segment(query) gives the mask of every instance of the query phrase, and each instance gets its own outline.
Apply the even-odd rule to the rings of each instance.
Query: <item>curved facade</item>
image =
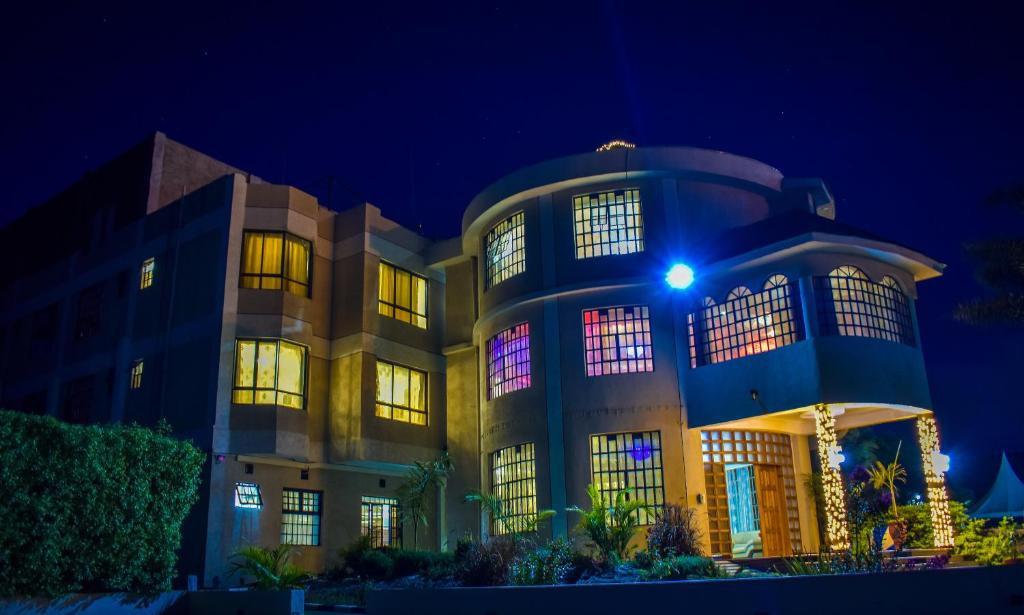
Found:
[[[817,548],[817,529],[799,478],[810,471],[815,408],[826,403],[837,430],[930,414],[930,401],[914,313],[917,282],[940,274],[941,265],[913,251],[835,222],[832,199],[820,180],[791,180],[763,163],[721,152],[684,148],[625,148],[558,159],[520,170],[494,183],[472,201],[463,219],[462,252],[475,261],[476,314],[471,336],[478,355],[481,478],[485,487],[517,500],[513,512],[585,503],[587,484],[594,483],[610,496],[623,487],[654,506],[671,502],[697,508],[706,522],[713,552],[778,555]],[[760,540],[749,540],[727,504],[745,472],[751,476],[746,495],[763,525]],[[686,289],[670,289],[664,277],[673,263],[687,263],[695,272],[695,282]],[[506,470],[499,460],[527,449],[535,484]],[[567,520],[560,514],[552,531],[564,534]],[[517,495],[536,491],[535,502]]]

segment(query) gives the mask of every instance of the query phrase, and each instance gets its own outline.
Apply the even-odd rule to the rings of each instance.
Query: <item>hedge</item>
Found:
[[[0,597],[57,596],[75,592],[102,592],[119,591],[152,594],[169,589],[181,540],[181,524],[197,498],[204,454],[190,443],[171,438],[165,425],[155,430],[138,427],[69,425],[50,418],[0,410]]]

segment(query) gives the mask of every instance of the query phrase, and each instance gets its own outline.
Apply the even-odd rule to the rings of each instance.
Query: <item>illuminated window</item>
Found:
[[[688,323],[691,367],[722,362],[765,352],[803,340],[803,333],[798,289],[782,275],[774,275],[767,280],[762,291],[755,294],[745,287],[733,289],[722,304],[717,304],[710,297],[704,300],[705,308],[689,316]]]
[[[634,188],[575,196],[573,200],[574,210],[576,258],[580,259],[611,255],[621,255],[644,251],[643,224],[639,190]]]
[[[503,507],[502,512],[503,520],[492,520],[491,534],[496,535],[526,531],[537,512],[535,450],[532,442],[496,450],[491,456],[492,482],[492,493],[501,500]]]
[[[142,387],[142,382],[144,363],[143,359],[138,359],[133,361],[130,374],[130,389],[138,389]]]
[[[281,544],[292,545],[319,546],[320,542],[320,524],[322,511],[321,502],[321,492],[284,488],[283,493],[281,533]]]
[[[653,364],[649,315],[647,306],[623,306],[583,311],[586,371],[588,376],[595,376],[653,371]]]
[[[371,546],[375,548],[384,547],[402,548],[402,527],[399,500],[393,498],[369,496],[363,496],[361,502],[361,535],[369,537]]]
[[[627,498],[641,501],[651,506],[651,510],[638,510],[640,525],[650,525],[664,502],[662,451],[659,431],[647,432],[591,435],[592,480],[607,503],[612,505],[619,491],[633,489]]]
[[[427,376],[426,372],[378,360],[376,364],[376,416],[383,418],[420,425],[427,425]]]
[[[311,243],[288,233],[278,232],[262,232],[246,231],[244,235],[242,261],[241,284],[243,288],[283,290],[302,297],[308,297],[310,293]]]
[[[872,282],[864,272],[853,266],[843,266],[834,270],[826,277],[815,278],[815,287],[818,298],[819,321],[822,335],[835,335],[868,337],[897,342],[913,346],[915,341],[909,303],[905,295],[892,277],[885,276],[880,283]]]
[[[234,504],[236,508],[260,509],[263,504],[261,492],[259,485],[254,483],[236,483],[235,490]]]
[[[486,287],[490,288],[501,282],[525,271],[525,212],[518,212],[498,223],[488,232],[485,242],[485,274]]]
[[[531,384],[530,363],[529,332],[528,323],[521,323],[499,332],[487,341],[488,383],[488,398],[493,399],[517,390],[528,388]]]
[[[155,276],[155,258],[152,257],[145,260],[141,266],[140,275],[140,289],[145,289],[151,287],[153,284]]]
[[[304,408],[307,352],[306,347],[284,340],[272,339],[236,339],[235,372],[233,402],[237,404],[274,404],[299,409]]]
[[[427,279],[423,277],[381,261],[379,268],[379,278],[378,313],[425,329],[427,325]]]

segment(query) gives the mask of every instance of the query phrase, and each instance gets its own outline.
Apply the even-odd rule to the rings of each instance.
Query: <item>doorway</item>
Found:
[[[732,556],[736,558],[761,557],[780,557],[789,555],[785,509],[785,499],[778,465],[744,464],[725,464],[725,478],[728,503],[729,524]]]

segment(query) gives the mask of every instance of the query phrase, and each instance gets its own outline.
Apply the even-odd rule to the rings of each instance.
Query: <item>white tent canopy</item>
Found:
[[[981,518],[1024,517],[1024,484],[1011,465],[1004,450],[999,469],[993,485],[985,496],[981,498],[975,509],[969,514],[973,517]]]

